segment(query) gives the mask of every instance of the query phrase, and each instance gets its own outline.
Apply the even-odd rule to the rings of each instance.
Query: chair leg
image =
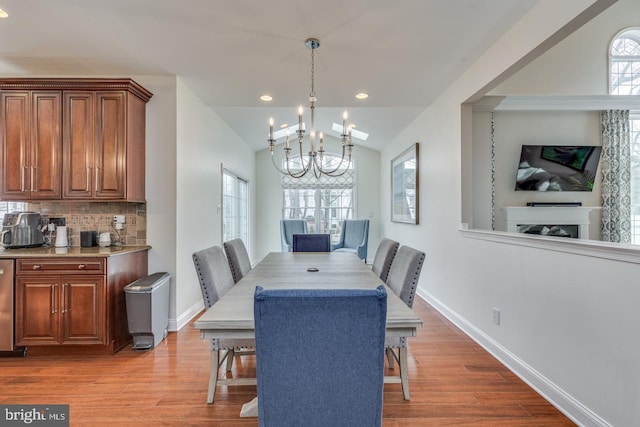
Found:
[[[402,388],[403,390],[404,400],[410,400],[409,382],[408,373],[408,362],[407,347],[400,347],[399,350],[399,357],[400,373]]]
[[[390,347],[387,347],[386,351],[388,363],[390,369],[394,369],[394,361],[395,357],[393,351],[394,350]]]
[[[231,349],[227,351],[227,354],[226,371],[229,372],[233,369],[232,368],[234,359],[234,355],[235,355],[234,349]]]
[[[210,375],[208,389],[207,403],[213,403],[217,384],[219,361],[220,354],[218,350],[211,349],[211,358]]]

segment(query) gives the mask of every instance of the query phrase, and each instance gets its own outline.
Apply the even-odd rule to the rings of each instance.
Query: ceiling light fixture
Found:
[[[0,18],[8,18],[9,15],[8,14],[5,10],[1,9],[0,10]]]
[[[260,95],[260,100],[264,101],[265,102],[271,102],[273,100],[272,96],[264,94],[266,95]]]
[[[343,115],[341,139],[342,143],[342,156],[339,163],[334,167],[334,163],[329,161],[325,162],[323,134],[319,132],[319,147],[316,151],[315,142],[316,138],[315,115],[315,104],[317,100],[315,90],[314,72],[315,64],[315,51],[320,45],[319,39],[310,38],[305,41],[305,46],[311,50],[311,90],[309,94],[311,125],[309,138],[310,146],[308,153],[308,158],[305,162],[302,148],[304,137],[303,109],[301,105],[298,110],[298,123],[296,131],[299,147],[299,162],[290,160],[291,151],[289,137],[289,127],[286,131],[286,137],[284,150],[286,166],[282,168],[277,165],[273,156],[276,141],[273,128],[273,117],[269,122],[269,137],[268,142],[273,165],[281,173],[296,178],[301,178],[312,170],[315,177],[318,178],[322,175],[331,176],[341,176],[350,169],[353,144],[351,138],[351,128],[345,124],[348,117],[346,110]],[[348,157],[345,165],[345,155]]]
[[[368,98],[370,96],[366,93],[363,92],[356,94],[355,97],[360,100],[363,100]]]

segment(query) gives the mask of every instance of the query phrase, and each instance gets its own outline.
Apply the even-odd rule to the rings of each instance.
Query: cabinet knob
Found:
[[[43,267],[41,266],[43,265],[35,264],[34,264],[32,268],[33,270],[37,270]]]
[[[84,264],[79,264],[78,267],[78,269],[83,269],[87,266]]]

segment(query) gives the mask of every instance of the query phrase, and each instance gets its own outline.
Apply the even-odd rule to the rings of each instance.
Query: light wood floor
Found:
[[[239,418],[241,405],[256,395],[255,386],[218,387],[215,404],[206,404],[209,358],[208,343],[200,338],[198,331],[190,325],[172,334],[152,351],[136,352],[128,348],[110,357],[54,358],[28,355],[24,358],[0,358],[0,404],[70,404],[70,425],[76,427],[201,426],[233,427],[257,426],[257,419]],[[386,384],[384,392],[383,426],[388,427],[470,426],[515,427],[575,426],[573,423],[422,300],[417,297],[413,308],[423,320],[424,326],[410,342],[409,357],[411,401],[403,401],[400,384]],[[254,356],[246,356],[236,360],[232,376],[255,376]]]

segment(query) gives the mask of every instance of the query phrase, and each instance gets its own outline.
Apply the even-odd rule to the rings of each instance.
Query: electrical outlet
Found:
[[[113,219],[114,223],[119,224],[124,224],[125,222],[125,215],[114,215]]]
[[[49,218],[49,224],[55,224],[55,226],[66,226],[66,222],[65,218],[61,218],[53,217]]]
[[[494,307],[492,310],[493,312],[493,320],[494,324],[499,325],[500,325],[500,311],[499,309]]]

